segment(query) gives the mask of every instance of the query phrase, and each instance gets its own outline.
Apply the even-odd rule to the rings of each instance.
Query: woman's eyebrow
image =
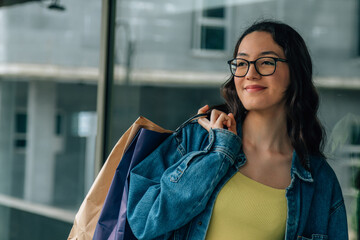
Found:
[[[270,55],[268,54],[276,55],[278,58],[279,56],[276,52],[272,51],[265,51],[263,53],[262,51],[259,55],[259,56]],[[241,52],[236,55],[238,56],[249,56],[248,54]]]
[[[258,56],[269,55],[269,54],[276,55],[278,58],[279,56],[276,52],[272,51],[264,51],[266,52],[263,52]]]
[[[240,53],[237,54],[237,56],[250,56],[248,54],[240,52]]]

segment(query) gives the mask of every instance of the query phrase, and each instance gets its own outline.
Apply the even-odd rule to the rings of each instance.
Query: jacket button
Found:
[[[201,220],[200,222],[199,220],[198,225],[201,226],[202,224]]]

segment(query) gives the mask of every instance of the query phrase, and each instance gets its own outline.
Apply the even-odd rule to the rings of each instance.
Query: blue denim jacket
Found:
[[[139,239],[189,239],[196,240],[205,239],[216,197],[223,186],[239,169],[247,160],[242,150],[241,129],[238,136],[225,129],[213,129],[208,132],[195,121],[186,125],[175,132],[162,143],[159,147],[131,171],[127,215],[130,226],[135,236]],[[310,173],[301,164],[295,152],[292,160],[291,177],[291,183],[286,190],[288,210],[285,239],[321,239],[348,240],[348,235],[346,213],[342,193],[336,175],[326,161],[319,157],[309,157]]]

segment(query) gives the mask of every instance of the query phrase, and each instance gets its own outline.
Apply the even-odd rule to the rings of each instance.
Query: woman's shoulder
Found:
[[[313,155],[309,157],[311,173],[316,175],[320,174],[329,176],[335,174],[334,171],[330,165],[327,158],[323,156],[315,156]]]
[[[332,185],[337,187],[335,188],[339,188],[339,184],[337,176],[334,170],[329,163],[329,161],[333,161],[335,160],[330,160],[325,157],[319,156],[313,156],[311,157],[310,158],[310,163],[311,173],[313,176],[314,182],[321,185],[326,186],[330,186]]]

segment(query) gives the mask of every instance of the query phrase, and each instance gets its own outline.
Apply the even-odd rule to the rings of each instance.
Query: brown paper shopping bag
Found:
[[[74,223],[68,238],[70,240],[88,240],[92,239],[105,199],[117,167],[126,149],[136,135],[140,128],[144,128],[150,130],[163,133],[163,132],[167,132],[171,133],[172,131],[164,129],[144,117],[139,117],[123,135],[114,147],[102,168],[81,205],[75,217]]]

